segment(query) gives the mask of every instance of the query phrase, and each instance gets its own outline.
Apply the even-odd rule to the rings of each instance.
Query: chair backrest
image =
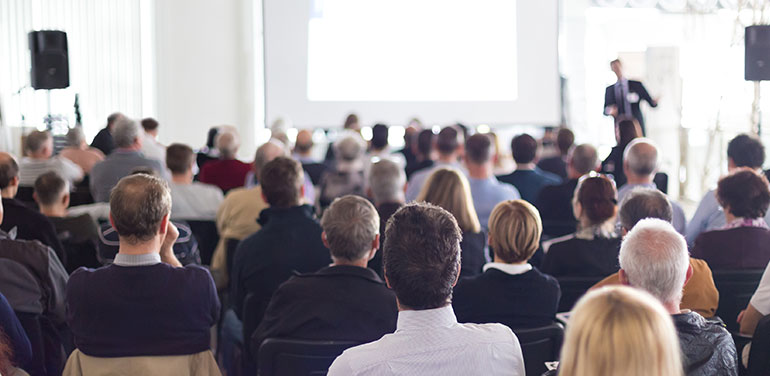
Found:
[[[561,296],[558,308],[558,312],[567,312],[571,310],[579,298],[583,296],[590,288],[603,279],[603,277],[570,277],[564,276],[557,278],[561,291]]]
[[[212,221],[192,220],[187,220],[191,230],[197,241],[200,252],[201,262],[204,265],[210,265],[213,254],[219,241],[219,234],[216,226],[216,222]]]
[[[527,329],[514,329],[514,332],[518,338],[521,346],[527,375],[540,375],[547,371],[544,363],[558,360],[564,336],[564,329],[562,325],[557,323],[553,323],[547,326]]]
[[[747,376],[770,376],[770,315],[761,318],[753,335],[749,356]]]
[[[30,341],[33,356],[31,369],[24,369],[32,375],[60,375],[64,366],[65,358],[61,335],[51,321],[42,315],[22,312],[17,311],[16,314]]]
[[[738,331],[739,327],[736,321],[737,317],[741,310],[745,309],[758,286],[764,271],[763,269],[757,269],[755,270],[725,270],[712,272],[714,282],[719,293],[719,304],[716,313],[725,323],[729,331]]]
[[[213,355],[210,350],[188,355],[120,357],[102,358],[89,356],[76,349],[70,356],[64,369],[63,376],[87,376],[126,375],[139,375],[156,376],[168,375],[191,376],[215,376],[221,374]]]
[[[34,191],[34,187],[28,186],[19,186],[15,198],[18,200],[26,203],[30,203],[36,206],[36,203],[33,197]]]
[[[244,356],[245,360],[253,360],[251,354],[257,353],[250,348],[251,338],[262,319],[267,308],[267,303],[256,298],[254,294],[250,293],[245,296],[242,309],[242,319],[243,337],[244,339],[243,344]]]
[[[258,375],[262,376],[285,375],[301,376],[308,375],[326,375],[331,364],[345,349],[359,345],[361,343],[348,341],[329,341],[307,340],[276,338],[268,338],[262,344],[259,350],[258,369]]]
[[[232,265],[238,245],[239,245],[240,241],[239,239],[231,238],[225,238],[226,258],[226,266],[227,274],[230,275],[232,269]]]
[[[666,173],[662,172],[657,172],[654,177],[653,181],[656,186],[656,188],[665,194],[667,194],[668,190],[668,176]]]

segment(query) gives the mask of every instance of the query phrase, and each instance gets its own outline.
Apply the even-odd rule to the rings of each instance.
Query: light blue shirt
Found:
[[[433,167],[415,172],[411,177],[407,185],[407,189],[405,194],[406,202],[411,202],[417,199],[422,188],[430,175],[436,170],[440,168],[454,168],[461,172],[463,170],[458,163],[452,163],[436,162]]]
[[[692,246],[697,238],[701,233],[723,228],[726,224],[726,219],[723,210],[716,199],[716,190],[710,190],[705,194],[691,220],[687,227],[686,238],[688,246]],[[764,219],[770,225],[770,210],[768,210]]]
[[[485,179],[478,179],[468,178],[473,199],[473,203],[478,216],[479,222],[484,229],[488,231],[488,222],[492,211],[497,204],[504,201],[519,199],[521,198],[520,194],[516,188],[509,184],[499,182],[493,175]]]
[[[680,204],[668,198],[673,210],[672,224],[676,231],[683,235],[686,233],[687,223],[683,209]],[[636,188],[643,188],[658,189],[653,182],[648,184],[626,184],[618,190],[618,202],[622,203],[626,195]]]

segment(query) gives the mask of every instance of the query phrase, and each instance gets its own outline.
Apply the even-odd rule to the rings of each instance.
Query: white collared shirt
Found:
[[[396,333],[387,334],[377,341],[348,349],[334,361],[329,370],[329,376],[342,375],[525,375],[524,363],[519,342],[514,333],[506,326],[499,324],[459,324],[450,305],[441,308],[415,311],[399,311]]]
[[[484,272],[491,268],[497,269],[507,274],[512,275],[520,275],[532,270],[532,265],[528,263],[521,264],[517,265],[494,262],[484,264],[483,269]]]

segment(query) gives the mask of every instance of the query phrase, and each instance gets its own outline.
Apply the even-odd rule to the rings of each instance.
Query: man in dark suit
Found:
[[[319,340],[339,340],[365,342],[377,340],[385,334],[395,331],[398,312],[395,295],[373,270],[367,268],[367,263],[373,258],[379,247],[379,217],[373,205],[363,197],[349,195],[335,200],[325,212],[321,222],[323,243],[330,249],[333,264],[314,273],[298,275],[290,279],[276,290],[261,322],[251,339],[251,349],[255,359],[264,339],[277,337]]]
[[[651,98],[644,86],[641,82],[627,79],[623,75],[622,68],[622,64],[618,58],[610,63],[610,67],[617,77],[617,82],[607,87],[605,91],[604,114],[606,115],[613,116],[616,122],[622,119],[631,117],[637,119],[641,127],[643,135],[646,134],[643,117],[640,107],[641,100],[645,101],[652,107],[656,107],[658,103],[656,99]]]
[[[543,188],[550,185],[557,185],[561,183],[561,178],[557,175],[542,170],[536,166],[536,160],[538,152],[538,143],[533,137],[527,134],[520,134],[512,139],[511,144],[511,149],[513,158],[516,164],[516,170],[509,174],[497,177],[499,181],[513,185],[519,191],[521,198],[533,204]]]

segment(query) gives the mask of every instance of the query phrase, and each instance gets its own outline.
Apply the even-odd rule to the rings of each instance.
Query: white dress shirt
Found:
[[[399,312],[396,333],[387,334],[377,341],[348,349],[334,361],[329,370],[329,376],[343,375],[525,375],[524,363],[519,342],[514,333],[506,326],[499,324],[459,324],[450,304],[441,308],[426,310]]]

